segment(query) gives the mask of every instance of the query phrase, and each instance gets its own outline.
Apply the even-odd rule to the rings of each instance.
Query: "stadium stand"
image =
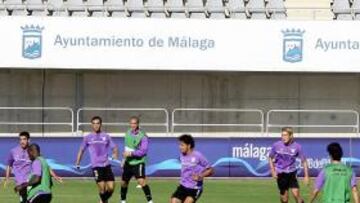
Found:
[[[334,0],[332,3],[332,11],[334,14],[334,19],[343,20],[352,20],[352,17],[350,3],[348,0]]]
[[[165,1],[159,0],[129,0],[125,1],[119,0],[111,0],[107,1],[99,0],[90,0],[86,1],[80,0],[51,0],[47,1],[39,0],[2,0],[0,3],[0,15],[19,16],[54,16],[91,17],[101,17],[105,16],[118,17],[147,18],[145,17],[160,18],[210,18],[221,19],[228,18],[251,19],[287,19],[285,4],[283,0],[193,0],[169,0]]]
[[[329,20],[333,19],[340,20],[345,20],[360,19],[360,5],[359,0],[319,0],[315,1],[301,0],[110,0],[106,1],[102,0],[50,0],[46,1],[42,0],[0,0],[0,16],[59,16],[102,17],[114,17],[151,18],[203,18],[222,19],[226,18],[237,19],[274,19],[325,20]]]

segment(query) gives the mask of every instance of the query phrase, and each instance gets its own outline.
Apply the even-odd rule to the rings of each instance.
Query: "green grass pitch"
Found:
[[[240,179],[238,180],[206,180],[204,192],[199,202],[197,203],[278,203],[278,193],[275,181],[271,179]],[[65,180],[65,184],[55,184],[53,193],[54,197],[52,203],[98,203],[97,189],[93,180]],[[168,203],[171,195],[177,187],[177,180],[162,180],[150,179],[149,182],[153,193],[154,203]],[[18,197],[13,191],[13,184],[9,184],[7,188],[0,187],[0,202],[9,203],[18,203]],[[128,199],[127,203],[146,203],[142,190],[135,188],[136,185],[133,180],[129,188]],[[110,203],[119,203],[119,181],[117,180],[116,191],[110,201]],[[310,187],[302,185],[301,184],[302,194],[307,202],[309,198]],[[290,202],[294,202],[292,198]]]

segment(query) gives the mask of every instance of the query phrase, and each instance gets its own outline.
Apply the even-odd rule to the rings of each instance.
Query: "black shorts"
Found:
[[[128,182],[130,181],[133,176],[137,179],[144,178],[146,178],[145,164],[143,163],[135,165],[131,165],[127,163],[125,163],[123,170],[122,179],[123,181]]]
[[[115,178],[110,165],[109,165],[105,167],[97,167],[93,168],[93,172],[95,179],[96,183],[101,182],[115,181]]]
[[[281,195],[284,195],[286,191],[288,191],[291,187],[291,189],[295,188],[299,188],[299,185],[297,179],[297,171],[289,173],[280,173],[276,176],[278,176],[277,181],[278,186]]]
[[[172,198],[175,198],[181,200],[181,202],[184,202],[187,197],[191,197],[196,202],[200,197],[202,193],[202,189],[193,189],[187,188],[181,185],[179,186],[178,186],[177,190],[173,193]]]
[[[52,195],[50,194],[42,194],[35,197],[35,198],[28,202],[31,203],[50,203],[52,199]]]

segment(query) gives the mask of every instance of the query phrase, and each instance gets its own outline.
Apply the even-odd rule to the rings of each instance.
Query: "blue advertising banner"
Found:
[[[205,155],[215,169],[215,177],[269,177],[270,173],[268,163],[267,156],[272,144],[279,140],[274,138],[196,138],[196,149]],[[92,175],[88,152],[86,152],[79,171],[74,165],[76,156],[82,141],[81,137],[66,137],[62,138],[32,138],[32,142],[40,144],[43,156],[48,160],[51,167],[60,175],[66,177],[88,177]],[[316,176],[321,168],[330,162],[326,150],[327,144],[335,141],[340,143],[344,150],[344,156],[343,161],[348,164],[352,165],[357,175],[360,176],[360,151],[359,147],[360,139],[336,138],[300,138],[295,141],[301,144],[309,164],[311,176]],[[158,177],[178,177],[180,173],[180,169],[178,143],[176,138],[151,138],[146,170],[147,176]],[[17,145],[17,138],[0,138],[0,175],[4,176],[9,150]],[[115,174],[119,176],[121,173],[120,161],[116,160],[111,162]],[[124,147],[123,142],[123,138],[114,138],[121,152]],[[299,175],[302,175],[301,165],[298,161]]]

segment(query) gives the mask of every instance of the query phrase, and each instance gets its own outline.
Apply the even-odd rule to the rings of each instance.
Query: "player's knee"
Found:
[[[138,184],[142,187],[146,186],[146,182],[145,179],[138,179]]]
[[[301,198],[300,197],[300,193],[297,189],[296,191],[292,191],[293,196],[297,199]]]
[[[121,187],[128,187],[128,182],[126,181],[121,181]]]
[[[184,202],[185,203],[193,203],[196,201],[191,197],[187,197]]]
[[[107,190],[108,193],[112,194],[114,191],[114,187],[108,187]]]
[[[171,198],[170,203],[180,203],[180,201],[177,201],[179,200],[175,198]]]
[[[288,195],[284,194],[286,195],[281,195],[281,202],[283,203],[287,203],[289,198],[288,199]]]

